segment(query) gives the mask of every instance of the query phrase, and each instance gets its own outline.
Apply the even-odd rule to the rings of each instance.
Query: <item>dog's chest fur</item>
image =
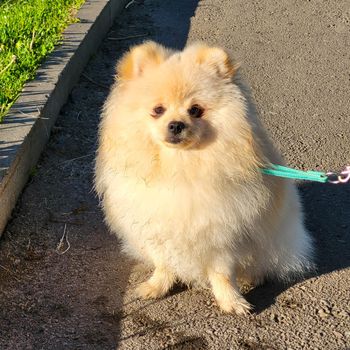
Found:
[[[232,250],[240,245],[248,228],[244,224],[253,222],[252,217],[258,216],[259,210],[264,200],[261,189],[255,189],[253,184],[238,184],[221,174],[216,174],[214,168],[210,177],[201,176],[201,169],[198,169],[198,175],[189,179],[181,169],[160,182],[149,182],[145,179],[133,176],[119,174],[113,176],[107,181],[108,185],[104,197],[107,219],[115,227],[119,227],[118,235],[122,238],[126,250],[138,258],[151,262],[157,259],[172,267],[183,280],[201,279],[201,275],[205,274],[205,261],[211,261],[217,257],[232,256]]]

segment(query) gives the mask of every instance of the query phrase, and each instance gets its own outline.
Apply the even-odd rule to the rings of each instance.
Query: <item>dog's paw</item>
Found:
[[[252,307],[251,306],[243,297],[238,298],[234,297],[236,298],[226,298],[221,300],[217,300],[218,305],[223,312],[228,313],[234,313],[238,315],[242,315],[244,316],[249,315]]]
[[[167,294],[167,293],[175,282],[175,275],[167,269],[163,267],[156,267],[156,268],[151,277],[147,281],[142,283],[137,287],[136,291],[136,295],[144,299],[152,299],[159,298]]]
[[[166,293],[162,287],[158,285],[153,284],[148,281],[141,283],[136,289],[136,295],[141,298],[146,299],[154,299],[159,298],[165,295]]]
[[[240,293],[236,284],[236,283],[231,280],[229,276],[215,272],[216,271],[209,271],[208,277],[212,287],[212,290],[218,305],[223,312],[230,313],[235,313],[238,315],[246,315],[250,313],[251,307],[250,305],[244,298]]]

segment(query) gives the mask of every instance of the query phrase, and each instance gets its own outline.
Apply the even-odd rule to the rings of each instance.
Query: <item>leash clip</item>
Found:
[[[344,170],[343,171],[339,173],[329,172],[326,174],[328,178],[327,182],[332,184],[347,183],[350,179],[350,166],[346,166]]]

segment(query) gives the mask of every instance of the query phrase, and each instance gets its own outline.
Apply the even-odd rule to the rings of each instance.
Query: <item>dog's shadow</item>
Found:
[[[323,275],[338,270],[344,269],[350,266],[350,184],[342,185],[322,184],[305,182],[298,185],[304,207],[305,217],[305,223],[315,242],[315,261],[317,266],[315,271],[304,277],[305,279]],[[267,281],[265,284],[250,291],[246,296],[247,300],[254,306],[256,313],[260,313],[274,303],[278,295],[301,280],[295,280],[288,283]]]

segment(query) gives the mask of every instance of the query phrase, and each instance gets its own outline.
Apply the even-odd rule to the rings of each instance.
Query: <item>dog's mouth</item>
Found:
[[[174,145],[177,145],[184,142],[184,139],[180,136],[168,136],[165,140],[166,143]]]
[[[163,140],[163,142],[167,147],[174,148],[190,148],[194,145],[198,143],[200,138],[189,128],[187,128],[181,132],[176,134],[168,132],[165,136]]]
[[[194,141],[192,137],[189,137],[189,135],[169,135],[165,138],[164,143],[165,145],[172,148],[187,148],[193,145]]]

